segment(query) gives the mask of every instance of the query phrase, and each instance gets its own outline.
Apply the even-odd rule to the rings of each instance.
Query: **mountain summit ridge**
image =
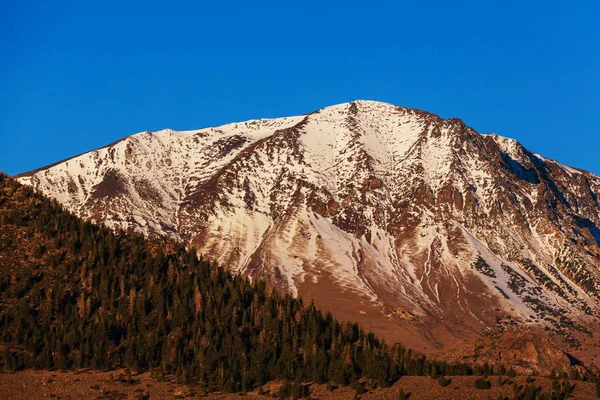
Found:
[[[274,287],[311,298],[345,319],[357,320],[396,340],[400,331],[418,338],[425,347],[447,346],[459,340],[522,327],[546,330],[553,334],[583,341],[600,314],[600,228],[600,177],[530,153],[518,141],[493,134],[480,134],[457,118],[445,119],[424,111],[364,100],[327,107],[296,117],[254,120],[182,132],[167,130],[134,134],[114,144],[19,177],[20,181],[38,188],[79,215],[115,228],[130,229],[149,235],[169,236],[193,243],[199,253],[239,273],[267,280]]]

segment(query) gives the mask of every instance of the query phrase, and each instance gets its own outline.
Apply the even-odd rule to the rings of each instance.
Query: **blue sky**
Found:
[[[165,128],[190,129],[261,117],[275,117],[305,113],[329,105],[359,99],[371,99],[428,110],[446,118],[458,117],[480,132],[493,132],[520,140],[530,150],[600,174],[600,11],[600,1],[559,2],[555,1],[421,1],[341,1],[263,2],[211,1],[183,2],[69,1],[51,2],[34,0],[27,2],[3,2],[0,22],[0,169],[14,175],[103,145],[135,132]]]

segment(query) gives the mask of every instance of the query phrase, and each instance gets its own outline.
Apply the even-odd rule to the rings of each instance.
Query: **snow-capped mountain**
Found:
[[[516,141],[491,134],[479,134],[458,119],[445,120],[430,113],[372,101],[357,101],[329,107],[302,116],[250,121],[191,131],[167,130],[137,133],[111,145],[20,176],[19,181],[35,186],[79,215],[112,227],[142,232],[146,235],[165,235],[191,242],[199,253],[238,273],[266,279],[272,285],[310,299],[344,319],[356,320],[391,339],[399,338],[420,349],[526,326],[575,339],[587,336],[600,314],[600,177],[529,152]]]

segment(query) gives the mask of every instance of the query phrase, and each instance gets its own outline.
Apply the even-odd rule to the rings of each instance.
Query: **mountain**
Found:
[[[458,119],[443,119],[428,112],[371,101],[357,101],[329,107],[298,117],[256,120],[184,132],[169,130],[139,133],[97,150],[18,176],[19,181],[42,191],[82,218],[152,237],[165,236],[193,244],[199,253],[236,273],[267,280],[271,286],[308,299],[342,319],[355,321],[387,338],[426,351],[451,347],[461,342],[526,329],[562,341],[583,358],[599,354],[591,345],[600,314],[600,178],[592,173],[569,167],[530,152],[516,141],[493,134],[479,134]]]
[[[294,297],[267,290],[265,282],[234,275],[197,257],[196,250],[166,239],[146,240],[142,235],[117,232],[74,216],[56,202],[0,173],[0,390],[3,399],[72,398],[161,398],[254,399],[275,398],[286,399],[409,398],[440,399],[473,398],[557,399],[588,399],[600,394],[600,376],[582,367],[557,369],[548,377],[516,376],[516,371],[496,362],[497,343],[491,341],[476,349],[492,362],[470,366],[456,353],[454,362],[435,361],[399,344],[388,345],[353,323],[343,323]],[[521,363],[565,357],[557,348],[542,355],[521,335],[502,345]]]
[[[301,299],[267,290],[265,282],[248,280],[198,258],[194,250],[168,240],[147,240],[140,235],[112,231],[74,216],[52,200],[0,173],[0,359],[0,382],[7,373],[25,369],[80,370],[85,367],[87,373],[127,368],[117,380],[131,385],[140,383],[131,373],[150,371],[161,381],[174,379],[203,391],[244,392],[276,380],[284,383],[282,397],[308,397],[308,385],[304,382],[387,387],[403,375],[447,374],[451,375],[492,374],[493,368],[473,368],[462,362],[444,363],[429,359],[396,343],[391,347],[353,323],[339,323],[330,313],[324,314],[312,304],[304,305]],[[24,398],[18,387],[2,393],[2,398]],[[55,384],[67,388],[67,395],[72,382]],[[37,380],[27,385],[44,385],[48,382]]]

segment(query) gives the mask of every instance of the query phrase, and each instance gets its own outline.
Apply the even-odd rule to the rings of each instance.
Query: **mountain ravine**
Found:
[[[194,245],[198,253],[238,273],[267,280],[272,287],[302,295],[341,318],[355,321],[387,338],[427,352],[459,345],[463,342],[527,329],[561,341],[568,350],[589,362],[599,349],[590,347],[600,314],[600,177],[529,152],[516,141],[493,134],[479,134],[458,119],[444,119],[426,112],[373,101],[357,101],[329,107],[298,117],[256,120],[191,131],[165,130],[135,134],[103,148],[19,176],[19,181],[36,187],[82,217],[116,228],[181,239]]]

